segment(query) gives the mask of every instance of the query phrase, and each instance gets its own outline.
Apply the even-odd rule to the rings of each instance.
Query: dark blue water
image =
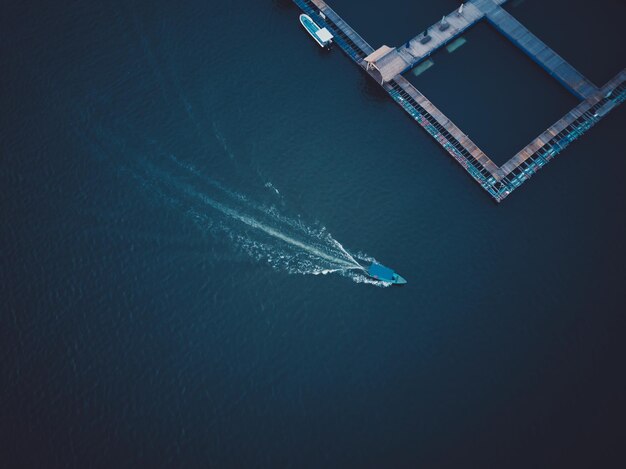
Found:
[[[626,188],[623,183],[625,108],[618,109],[499,206],[339,50],[323,54],[301,29],[291,2],[88,2],[77,0],[63,4],[3,3],[0,19],[2,200],[0,292],[0,456],[3,467],[608,467],[620,464],[625,407],[623,365]],[[420,15],[418,30],[454,7],[454,2],[413,2],[380,19],[404,18],[401,27],[375,28],[375,2],[336,1],[337,8],[370,42],[396,44],[413,32],[407,7]],[[522,60],[515,88],[520,95],[540,88],[551,97],[544,115],[541,100],[528,118],[515,121],[520,135],[534,133],[572,98],[551,91],[555,83]],[[364,283],[350,257],[383,261],[410,280],[404,289]],[[484,113],[461,105],[452,111],[480,132]],[[484,39],[478,30],[453,56],[470,57]],[[476,92],[506,100],[506,94],[489,80]],[[432,80],[423,91],[443,97],[448,83]],[[623,48],[612,44],[614,68],[624,67]]]

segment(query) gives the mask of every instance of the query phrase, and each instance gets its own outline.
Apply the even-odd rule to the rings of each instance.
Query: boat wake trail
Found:
[[[378,282],[366,276],[364,268],[357,259],[368,260],[373,258],[361,253],[352,256],[324,227],[304,223],[299,217],[289,217],[275,207],[258,204],[245,195],[232,190],[197,169],[192,165],[171,155],[165,165],[157,166],[145,160],[131,171],[134,178],[149,192],[156,195],[170,206],[178,210],[199,227],[203,234],[209,235],[220,241],[227,240],[235,250],[259,261],[264,261],[277,270],[294,274],[310,274],[315,275],[336,273],[349,278],[358,283],[368,283],[380,286],[388,286],[383,282]]]
[[[73,103],[76,120],[73,124],[74,135],[101,164],[108,164],[114,173],[122,175],[126,182],[129,175],[149,197],[149,203],[159,202],[152,209],[167,216],[182,216],[191,223],[183,226],[195,225],[205,237],[212,237],[222,254],[240,259],[251,259],[264,262],[281,272],[316,275],[334,273],[347,277],[356,282],[388,286],[369,277],[360,263],[372,259],[364,254],[351,254],[320,224],[306,222],[290,213],[284,196],[259,167],[252,168],[251,158],[241,152],[244,147],[228,140],[223,124],[209,118],[210,110],[219,105],[195,109],[190,103],[205,103],[203,92],[196,91],[195,99],[188,98],[174,62],[175,57],[168,55],[166,48],[158,49],[161,55],[155,53],[139,17],[134,15],[132,25],[139,39],[140,47],[164,105],[168,112],[145,116],[146,103],[153,102],[151,91],[143,88],[124,87],[119,97],[126,100],[122,114],[115,106],[119,99],[104,99],[105,94],[90,93],[77,97]],[[190,164],[189,159],[219,171],[219,181],[207,173],[208,169],[200,169]],[[171,154],[185,147],[188,161]],[[251,195],[245,195],[232,188],[247,186]],[[156,129],[162,130],[167,139],[158,139]],[[163,205],[171,207],[171,214],[162,212]],[[120,27],[126,30],[128,25],[121,23]],[[169,63],[167,70],[160,66]],[[226,243],[229,249],[221,249]]]

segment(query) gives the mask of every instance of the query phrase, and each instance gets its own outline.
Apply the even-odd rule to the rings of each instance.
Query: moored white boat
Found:
[[[309,16],[305,14],[300,14],[300,22],[311,36],[317,42],[320,47],[325,48],[329,48],[332,43],[333,39],[333,35],[329,32],[327,28],[320,28]]]

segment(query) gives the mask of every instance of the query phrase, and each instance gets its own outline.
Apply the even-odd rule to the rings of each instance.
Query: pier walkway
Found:
[[[484,18],[513,43],[580,99],[586,99],[598,91],[596,86],[526,28],[501,6],[507,0],[471,0],[464,4],[462,11],[456,10],[445,16],[438,22],[408,41],[403,45],[393,48],[383,46],[376,55],[366,58],[371,67],[380,72],[380,81],[389,81],[394,77],[412,68],[440,48],[463,33],[469,28]]]
[[[500,167],[499,174],[501,180],[510,175],[523,165],[528,166],[533,166],[532,162],[538,158],[547,161],[596,123],[609,112],[626,99],[626,69],[624,69],[605,85],[601,90],[582,102],[535,139],[503,165]]]
[[[530,32],[500,6],[507,0],[470,0],[464,4],[462,12],[456,10],[446,17],[443,27],[441,21],[427,30],[430,39],[426,40],[424,32],[397,48],[383,46],[375,50],[331,8],[322,0],[292,0],[319,24],[328,28],[335,37],[336,44],[353,60],[383,87],[394,100],[423,128],[499,203],[557,154],[592,127],[614,108],[626,100],[626,68],[619,73],[602,88],[598,88]],[[479,147],[401,74],[482,19],[486,20],[579,98],[582,102],[501,166],[496,165]]]
[[[488,21],[501,33],[510,40],[570,91],[581,99],[586,99],[598,92],[597,87],[560,56],[540,40],[504,9],[494,4],[493,0],[473,0],[483,10]]]

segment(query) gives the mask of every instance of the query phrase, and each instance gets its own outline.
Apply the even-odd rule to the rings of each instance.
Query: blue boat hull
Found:
[[[376,280],[397,285],[403,285],[407,283],[406,279],[405,279],[394,271],[386,267],[381,264],[376,263],[372,263],[367,270],[368,276]]]

